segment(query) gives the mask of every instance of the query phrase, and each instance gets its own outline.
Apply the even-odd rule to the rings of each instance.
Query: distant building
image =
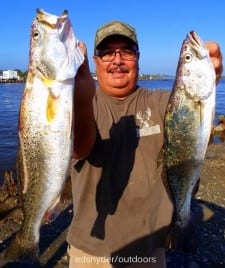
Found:
[[[14,79],[18,80],[19,79],[18,72],[15,70],[3,70],[2,73],[2,79],[8,80],[9,79]]]

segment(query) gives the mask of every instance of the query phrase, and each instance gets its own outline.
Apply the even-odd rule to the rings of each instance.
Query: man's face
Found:
[[[104,91],[111,96],[119,98],[123,98],[129,95],[136,87],[139,66],[138,65],[139,53],[136,46],[128,39],[121,36],[113,36],[106,39],[100,46],[98,50],[97,56],[93,56],[96,67],[96,71],[99,87]]]

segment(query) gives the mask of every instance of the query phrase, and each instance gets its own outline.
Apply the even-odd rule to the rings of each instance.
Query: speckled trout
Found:
[[[35,261],[38,257],[39,233],[43,217],[48,210],[53,206],[59,197],[68,174],[68,169],[71,159],[73,140],[73,108],[74,80],[78,69],[84,59],[83,55],[78,46],[78,41],[75,36],[67,11],[64,11],[61,16],[57,16],[38,9],[31,28],[29,68],[25,87],[20,106],[18,134],[19,138],[19,151],[18,156],[19,176],[22,180],[24,201],[24,221],[22,227],[18,232],[6,251],[6,259],[13,260],[26,260]]]
[[[167,242],[168,247],[186,251],[193,251],[195,246],[194,237],[192,238],[193,230],[191,222],[191,202],[193,190],[200,177],[200,173],[207,149],[214,118],[215,102],[215,73],[208,51],[205,47],[203,42],[195,32],[191,31],[184,40],[181,49],[174,83],[169,100],[165,118],[165,134],[164,153],[166,166],[167,180],[171,196],[174,206],[174,213],[171,228]]]

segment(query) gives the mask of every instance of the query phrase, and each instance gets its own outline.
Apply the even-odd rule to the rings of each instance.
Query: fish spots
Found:
[[[58,105],[59,99],[54,97],[52,94],[49,94],[47,99],[46,116],[48,122],[52,122],[56,118],[58,109]]]
[[[29,73],[28,71],[26,83],[27,88],[29,88],[33,85],[35,77],[35,74],[33,73],[32,66],[29,67]]]
[[[30,91],[28,87],[27,86],[24,90],[24,92],[23,96],[21,100],[19,113],[18,128],[20,131],[24,128],[26,120],[27,120],[27,113],[26,100],[29,99],[30,95]]]

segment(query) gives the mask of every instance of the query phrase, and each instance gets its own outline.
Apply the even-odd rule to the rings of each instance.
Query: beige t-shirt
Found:
[[[98,89],[94,100],[94,107],[95,117],[98,133],[95,145],[90,155],[87,159],[73,162],[71,175],[73,196],[74,216],[68,234],[68,243],[90,254],[98,256],[150,256],[152,249],[164,246],[167,229],[172,217],[172,206],[162,180],[162,164],[157,160],[163,144],[163,125],[165,112],[169,96],[169,91],[157,90],[149,90],[140,87],[124,100],[114,99]]]

